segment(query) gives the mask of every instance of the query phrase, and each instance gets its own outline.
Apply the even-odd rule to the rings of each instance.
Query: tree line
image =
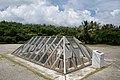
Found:
[[[23,43],[28,40],[33,36],[51,36],[55,35],[66,36],[74,36],[79,39],[79,40],[88,44],[107,44],[120,45],[120,26],[116,26],[112,24],[106,24],[102,25],[99,23],[92,21],[88,22],[90,21],[83,21],[81,25],[77,27],[73,27],[59,26],[50,25],[42,24],[24,24],[16,22],[12,22],[2,21],[0,23],[0,43]]]

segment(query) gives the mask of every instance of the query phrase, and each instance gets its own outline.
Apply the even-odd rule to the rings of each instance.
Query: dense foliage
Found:
[[[55,27],[57,26],[42,24],[44,25],[38,24],[25,24],[14,22],[1,21],[0,24],[0,43],[22,43],[26,41],[32,37],[33,36],[46,36],[61,35],[70,36],[74,36],[80,40],[86,43],[91,44],[101,43],[104,44],[111,44],[120,45],[120,26],[115,26],[111,24],[100,25],[99,23],[91,21],[92,22],[84,21],[83,21],[81,25],[78,27],[67,27],[63,26]]]

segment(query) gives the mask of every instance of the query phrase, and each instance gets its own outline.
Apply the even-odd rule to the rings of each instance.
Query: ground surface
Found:
[[[44,80],[44,79],[34,74],[30,71],[25,68],[13,63],[13,62],[10,61],[4,58],[1,60],[0,61],[0,80]]]
[[[40,77],[37,75],[36,75],[30,71],[23,67],[19,66],[19,65],[12,62],[4,58],[0,58],[0,80],[46,80],[44,78]],[[20,46],[21,45],[14,44],[10,45],[12,44],[6,44],[4,45],[0,45],[0,53],[3,54],[10,53],[14,50]]]
[[[107,68],[103,69],[103,70],[96,73],[92,75],[85,79],[86,80],[120,80],[120,46],[116,46],[102,45],[87,45],[92,49],[96,49],[101,51],[105,53],[105,59],[106,61],[111,63],[112,61],[113,64]]]
[[[86,80],[120,80],[120,46],[116,46],[102,45],[87,45],[92,49],[96,49],[101,51],[105,53],[105,58],[107,62],[113,63],[112,65],[107,68],[103,69],[103,70],[96,73],[92,75],[85,79]],[[31,72],[24,68],[12,62],[11,62],[4,58],[5,59],[0,59],[0,80],[42,80],[44,79],[40,77]],[[17,48],[22,44],[0,44],[0,54],[5,54],[13,52],[13,51]]]

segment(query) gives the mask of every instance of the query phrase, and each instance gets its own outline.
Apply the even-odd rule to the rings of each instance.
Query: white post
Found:
[[[66,62],[65,49],[65,36],[63,36],[63,49],[64,61],[64,74],[66,74]]]

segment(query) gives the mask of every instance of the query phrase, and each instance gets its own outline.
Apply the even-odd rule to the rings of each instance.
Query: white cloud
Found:
[[[0,21],[2,21],[2,20],[8,20],[8,21],[17,21],[17,22],[22,22],[22,23],[36,23],[36,24],[52,24],[52,25],[58,25],[59,27],[60,25],[64,25],[64,26],[79,26],[83,20],[88,20],[89,21],[93,20],[93,21],[97,21],[102,23],[113,23],[113,24],[119,25],[120,23],[119,21],[120,21],[120,18],[118,18],[120,14],[120,9],[117,3],[119,3],[120,1],[116,0],[113,1],[113,3],[115,3],[116,5],[111,5],[112,2],[112,0],[110,0],[108,3],[103,3],[104,2],[104,0],[92,0],[91,2],[90,0],[68,0],[63,5],[62,4],[59,5],[53,5],[53,3],[52,2],[50,3],[50,0],[4,0],[4,1],[2,0],[0,1]],[[94,10],[95,11],[95,14],[93,14],[90,10]],[[60,10],[61,5],[63,9],[64,8],[64,10]],[[109,0],[105,0],[105,2]],[[112,8],[109,7],[112,6]],[[108,9],[108,7],[111,9]],[[94,16],[91,16],[91,15],[94,15]],[[62,1],[61,3],[63,3]],[[95,4],[93,2],[95,2]],[[58,2],[57,4],[59,4]],[[1,9],[3,9],[2,11]],[[64,0],[61,0],[64,1]],[[56,2],[53,2],[56,3]]]
[[[75,11],[75,10],[71,8],[69,9],[65,9],[64,11],[60,11],[58,6],[55,6],[49,5],[45,2],[47,1],[39,1],[41,2],[27,5],[26,4],[19,6],[14,6],[8,7],[5,11],[1,11],[0,14],[1,18],[0,16],[0,20],[4,20],[3,19],[10,21],[16,21],[26,23],[34,23],[49,24],[57,25],[61,26],[59,25],[72,26],[79,26],[81,23],[81,21],[89,19],[87,20],[95,20],[95,18],[91,17],[90,14],[91,14],[90,12],[86,10],[82,11]]]
[[[98,21],[104,24],[111,24],[120,25],[120,9],[115,9],[117,10],[114,10],[110,12],[106,11],[97,13],[96,18],[100,19]]]
[[[113,17],[119,16],[120,14],[120,9],[115,9],[117,10],[113,10],[111,13]]]

